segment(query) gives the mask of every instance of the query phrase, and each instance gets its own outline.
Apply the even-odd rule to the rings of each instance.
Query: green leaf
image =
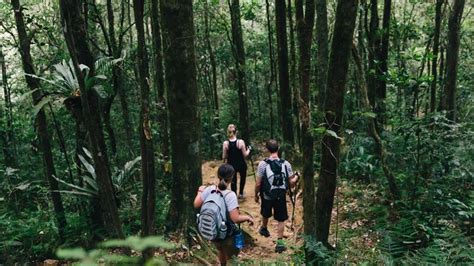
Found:
[[[148,248],[156,248],[171,249],[175,248],[174,245],[164,240],[163,237],[157,236],[153,236],[142,238],[135,236],[131,236],[126,239],[118,239],[106,241],[101,244],[102,247],[110,248],[111,247],[128,247],[138,251],[142,251]]]
[[[57,250],[56,254],[59,258],[66,259],[83,259],[87,257],[87,254],[85,250],[81,248],[74,248],[70,249],[58,249],[58,252]]]
[[[94,168],[82,155],[78,155],[78,156],[80,160],[84,166],[94,179],[96,179],[95,169]]]
[[[337,134],[335,131],[331,130],[327,129],[329,130],[326,130],[326,134],[327,134],[337,139],[341,139]]]
[[[40,102],[39,102],[33,107],[32,116],[35,119],[40,110],[48,103],[52,100],[51,97],[46,96],[42,98]]]

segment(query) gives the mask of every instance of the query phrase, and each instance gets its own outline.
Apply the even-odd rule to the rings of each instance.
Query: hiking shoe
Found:
[[[275,250],[275,252],[280,253],[281,253],[287,250],[287,249],[283,240],[282,239],[278,239],[276,243]]]
[[[259,234],[265,237],[269,237],[270,235],[270,233],[266,227],[261,227],[259,231]]]
[[[242,199],[246,199],[245,198],[244,194],[239,194],[238,198],[244,200]]]

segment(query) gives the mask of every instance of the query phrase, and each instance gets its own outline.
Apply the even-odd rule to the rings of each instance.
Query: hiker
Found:
[[[219,167],[217,172],[219,180],[218,185],[204,186],[199,187],[194,203],[194,208],[201,208],[200,216],[198,216],[198,228],[201,235],[215,244],[218,251],[218,257],[221,265],[225,265],[230,258],[238,254],[240,250],[234,246],[233,237],[233,233],[237,231],[235,224],[239,224],[244,222],[248,222],[252,225],[254,221],[252,217],[248,215],[241,215],[239,211],[238,199],[235,193],[228,189],[234,175],[234,168],[229,164],[224,164]],[[219,218],[211,212],[202,213],[213,207],[217,210],[223,210]],[[215,223],[216,219],[225,223],[225,227],[219,223],[214,227],[209,225]],[[224,235],[220,235],[221,231]],[[204,221],[200,224],[200,221]]]
[[[261,205],[262,225],[259,230],[259,234],[266,237],[270,236],[268,229],[268,223],[269,219],[272,215],[272,209],[274,218],[278,223],[277,240],[275,248],[275,252],[282,253],[286,248],[283,237],[285,222],[288,218],[288,214],[286,202],[286,193],[290,188],[294,187],[298,179],[298,174],[294,174],[292,170],[291,164],[287,161],[279,158],[278,154],[279,148],[278,142],[272,138],[266,142],[266,148],[269,153],[269,157],[259,163],[257,171],[257,178],[255,188],[255,200],[257,204],[261,199]]]
[[[237,130],[235,124],[229,124],[227,128],[227,132],[228,140],[224,141],[223,146],[223,153],[222,157],[224,161],[224,163],[228,163],[234,167],[235,171],[234,177],[232,181],[231,188],[237,194],[237,172],[240,176],[239,198],[242,199],[244,198],[244,189],[246,181],[247,171],[247,165],[245,159],[250,153],[251,148],[250,146],[247,148],[244,140],[237,138]]]

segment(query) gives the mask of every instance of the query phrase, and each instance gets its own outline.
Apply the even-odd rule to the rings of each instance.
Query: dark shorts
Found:
[[[273,211],[273,218],[279,222],[283,222],[287,220],[288,219],[288,215],[286,201],[286,197],[282,197],[278,199],[274,200],[267,200],[263,198],[263,195],[261,198],[261,215],[265,218],[270,218],[272,215],[272,209]]]

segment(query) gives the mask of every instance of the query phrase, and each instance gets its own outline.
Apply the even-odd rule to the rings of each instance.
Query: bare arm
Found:
[[[261,177],[259,176],[256,177],[255,192],[255,200],[258,204],[259,200],[259,195],[261,187]]]
[[[252,225],[253,223],[253,219],[251,216],[247,215],[241,215],[238,209],[238,207],[230,212],[229,213],[231,220],[235,223],[250,222]]]
[[[240,147],[239,147],[241,150],[244,157],[244,158],[248,156],[250,153],[250,149],[247,149],[246,145],[244,140],[240,140]]]
[[[201,193],[203,192],[206,187],[205,186],[201,186],[198,191],[196,196],[194,200],[194,204],[193,204],[196,209],[201,207],[203,203],[203,201],[201,197]]]
[[[300,173],[296,172],[290,177],[289,178],[290,187],[293,188],[294,188],[297,183],[299,179],[299,174]]]
[[[223,145],[222,158],[224,163],[226,163],[228,158],[227,159],[228,155],[227,153],[228,151],[228,141],[224,141]]]

